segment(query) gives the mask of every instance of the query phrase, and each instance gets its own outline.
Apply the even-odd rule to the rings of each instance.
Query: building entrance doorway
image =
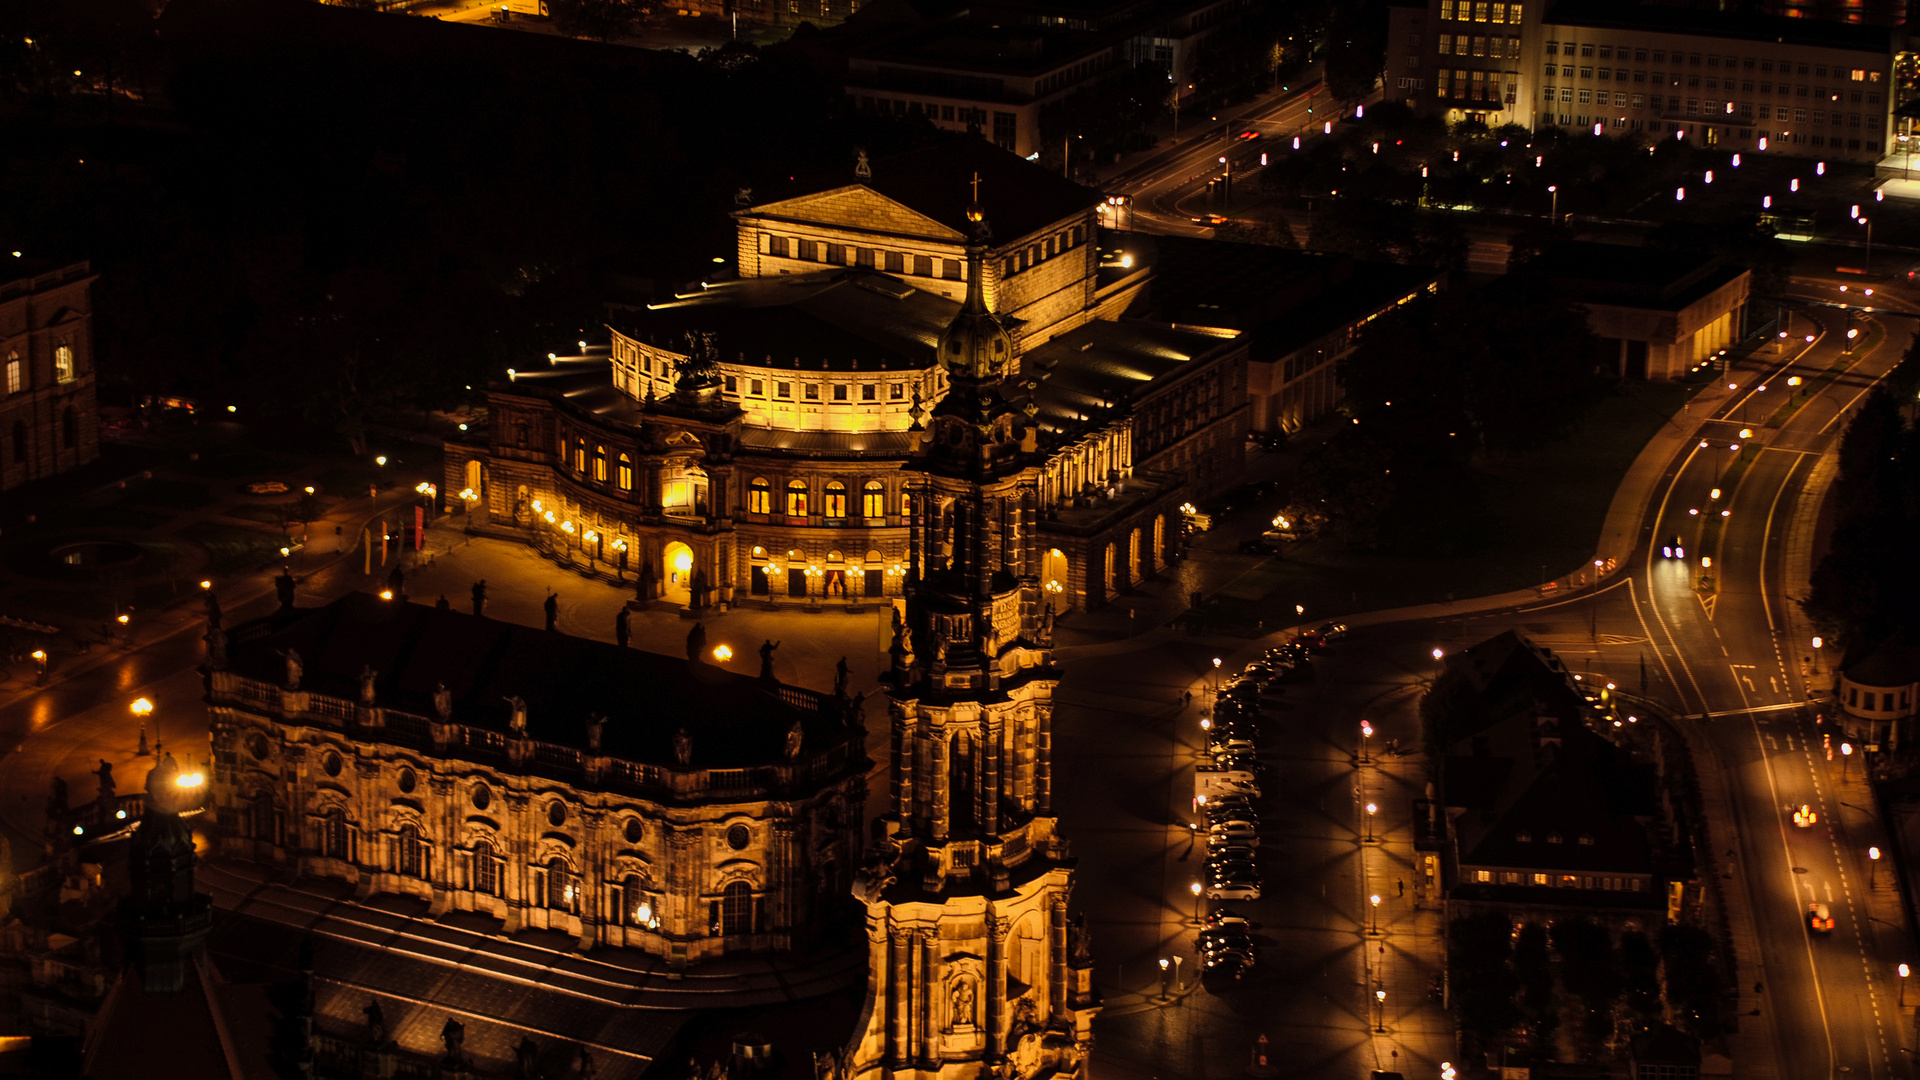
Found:
[[[689,546],[683,542],[673,541],[664,546],[662,559],[664,576],[662,598],[685,606],[691,602],[691,581],[694,564],[693,555]]]

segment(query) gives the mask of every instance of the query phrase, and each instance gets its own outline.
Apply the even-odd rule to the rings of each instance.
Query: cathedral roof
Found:
[[[690,733],[694,768],[744,767],[782,762],[788,730],[799,720],[811,750],[845,738],[841,711],[829,695],[762,680],[705,663],[583,639],[451,610],[351,593],[324,607],[283,613],[233,630],[229,667],[238,674],[277,685],[285,681],[284,651],[296,650],[303,666],[302,690],[357,701],[363,667],[375,670],[377,699],[382,706],[426,717],[435,717],[435,688],[443,682],[452,697],[452,722],[505,732],[510,729],[508,697],[525,701],[529,738],[585,749],[589,714],[604,716],[602,752],[627,760],[668,764],[674,761],[673,736],[682,727]],[[734,642],[741,664],[754,664],[752,641]]]

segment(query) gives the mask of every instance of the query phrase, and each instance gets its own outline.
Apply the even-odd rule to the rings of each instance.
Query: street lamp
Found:
[[[1369,897],[1370,903],[1371,925],[1369,936],[1378,936],[1380,932],[1378,926],[1378,908],[1381,901],[1380,895],[1374,894]]]
[[[30,655],[37,665],[36,678],[36,685],[45,685],[48,672],[48,655],[46,651],[37,648]]]
[[[1843,766],[1842,784],[1846,783],[1848,767],[1853,751],[1852,743],[1843,741],[1840,748],[1842,756]]]
[[[1820,659],[1820,651],[1823,646],[1823,638],[1819,636],[1814,636],[1811,640],[1811,644],[1813,651],[1813,674],[1819,675]]]
[[[1369,750],[1370,740],[1374,730],[1370,722],[1363,720],[1361,724],[1362,741],[1360,747],[1360,764],[1366,764],[1369,759]]]
[[[1190,884],[1190,890],[1194,898],[1194,925],[1203,925],[1202,907],[1203,901],[1203,887],[1200,882],[1196,881]]]
[[[1898,1005],[1903,1007],[1906,981],[1910,973],[1909,965],[1902,963],[1898,965],[1897,972],[1900,979],[1900,993]]]
[[[1161,991],[1160,996],[1163,1001],[1171,999],[1171,984],[1172,976],[1171,961],[1167,958],[1163,957],[1158,960],[1160,969]]]
[[[139,720],[139,746],[138,753],[144,756],[149,753],[147,746],[147,720],[154,710],[153,702],[143,697],[131,703],[130,710]],[[157,724],[156,726],[156,752],[157,750]]]
[[[1370,843],[1374,841],[1373,830],[1373,821],[1378,809],[1377,803],[1370,802],[1365,805],[1366,819],[1366,830],[1363,842]]]
[[[1217,695],[1219,686],[1219,677],[1218,672],[1222,662],[1221,658],[1216,657],[1212,659],[1212,664],[1214,671],[1212,686],[1213,693]]]
[[[1881,850],[1876,846],[1871,846],[1868,851],[1870,862],[1869,887],[1870,891],[1874,886],[1875,873],[1877,869],[1877,864],[1881,857]]]
[[[1557,225],[1557,185],[1549,185],[1548,190],[1552,200],[1552,211],[1550,217],[1553,224]]]
[[[1376,989],[1375,996],[1379,1012],[1379,1018],[1375,1030],[1378,1033],[1385,1033],[1384,1020],[1384,1004],[1386,996],[1384,989]]]

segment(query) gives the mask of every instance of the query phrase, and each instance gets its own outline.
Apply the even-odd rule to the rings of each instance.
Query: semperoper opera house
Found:
[[[1099,195],[976,138],[855,166],[834,184],[735,211],[738,253],[734,272],[692,285],[613,324],[610,347],[550,359],[488,388],[491,423],[486,445],[448,444],[446,491],[462,493],[476,531],[522,539],[581,570],[632,581],[641,597],[694,609],[748,603],[857,607],[902,597],[913,495],[902,468],[949,383],[935,348],[966,294],[966,209],[975,190],[993,226],[980,281],[986,304],[1009,328],[1008,380],[1035,421],[1042,459],[1039,491],[1040,580],[1057,610],[1097,607],[1168,564],[1180,545],[1180,504],[1239,483],[1248,428],[1246,335],[1235,329],[1120,318],[1150,279],[1150,269],[1099,257]]]

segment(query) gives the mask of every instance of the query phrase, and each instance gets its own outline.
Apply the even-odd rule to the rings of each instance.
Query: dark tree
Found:
[[[548,0],[549,14],[556,29],[565,34],[604,42],[630,34],[638,21],[641,12],[633,0]]]
[[[1622,934],[1619,945],[1620,965],[1624,981],[1626,1006],[1643,1025],[1657,1022],[1662,1016],[1659,977],[1659,960],[1651,941],[1643,930],[1629,930]]]
[[[1462,1032],[1484,1047],[1510,1032],[1522,1019],[1515,1001],[1520,987],[1511,965],[1512,949],[1511,925],[1505,916],[1490,911],[1457,918],[1449,925],[1448,965],[1451,1000]]]

